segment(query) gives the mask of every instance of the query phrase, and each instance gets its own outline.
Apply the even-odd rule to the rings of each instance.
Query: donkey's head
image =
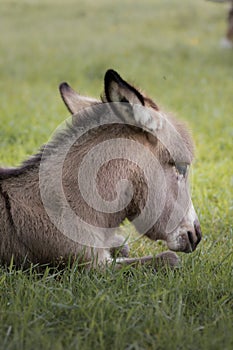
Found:
[[[134,141],[135,147],[129,144],[140,164],[136,160],[134,165],[130,162],[133,175],[128,171],[136,193],[127,213],[128,218],[132,221],[140,233],[144,233],[153,240],[161,239],[167,242],[168,248],[175,251],[192,252],[201,240],[201,231],[199,222],[191,200],[188,180],[190,167],[193,157],[193,143],[188,131],[183,124],[178,122],[160,110],[156,103],[125,81],[114,70],[107,70],[105,77],[105,90],[102,102],[78,95],[67,83],[60,84],[60,91],[65,104],[73,115],[83,109],[97,105],[99,106],[109,104],[110,108],[119,119],[121,128],[100,129],[100,133],[109,132],[108,139],[114,139],[114,131],[118,137],[123,123],[127,132],[120,136]],[[138,173],[137,168],[144,164],[142,172]],[[119,168],[128,164],[118,162]],[[137,149],[135,141],[142,146]],[[136,177],[135,183],[131,176]],[[125,150],[127,154],[128,150],[126,146]],[[142,173],[146,176],[143,179]]]

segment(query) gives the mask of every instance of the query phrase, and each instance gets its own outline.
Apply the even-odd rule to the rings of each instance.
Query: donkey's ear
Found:
[[[105,95],[107,102],[127,102],[133,105],[134,104],[139,104],[144,106],[144,99],[140,92],[132,86],[122,79],[118,73],[111,69],[106,72],[104,80],[105,86]]]
[[[147,101],[148,104],[148,99],[144,98],[142,94],[136,89],[121,78],[118,73],[113,70],[108,70],[105,75],[105,95],[104,102],[122,102],[120,103],[116,103],[112,107],[123,120],[127,123],[139,126],[140,127],[151,132],[155,132],[162,128],[162,119],[157,106],[151,101],[148,109],[145,105]]]
[[[75,114],[79,112],[79,111],[99,102],[95,99],[93,99],[88,97],[82,96],[75,91],[65,82],[64,82],[59,85],[59,90],[62,98],[66,106],[71,113],[71,114]]]

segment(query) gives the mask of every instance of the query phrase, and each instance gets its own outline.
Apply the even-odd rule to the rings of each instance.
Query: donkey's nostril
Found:
[[[195,231],[187,231],[187,234],[192,251],[194,251],[196,247],[201,240],[201,236],[202,237],[200,225],[198,220],[195,220],[194,223],[194,227]]]
[[[195,247],[193,236],[192,232],[190,231],[187,232],[188,238],[189,239],[192,249],[196,248]]]
[[[194,223],[195,232],[197,237],[197,241],[196,244],[197,244],[201,241],[202,235],[201,228],[198,220],[195,220]]]

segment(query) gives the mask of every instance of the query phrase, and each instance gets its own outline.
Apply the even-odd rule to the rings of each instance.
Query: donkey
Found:
[[[221,47],[228,49],[229,49],[233,48],[233,0],[210,0],[210,1],[222,3],[229,3],[229,8],[227,18],[227,29],[225,35],[221,40],[220,43]]]
[[[225,37],[225,47],[228,48],[233,48],[233,0],[231,0],[231,7],[229,8],[227,21],[228,23],[227,29]],[[224,45],[223,41],[222,44]]]
[[[13,255],[14,263],[18,266],[25,264],[49,264],[56,265],[76,260],[88,267],[101,267],[114,263],[117,268],[129,264],[146,263],[167,264],[172,267],[178,265],[178,258],[175,251],[188,253],[194,251],[201,239],[201,228],[190,197],[188,179],[189,167],[193,159],[193,142],[185,126],[160,110],[157,104],[133,86],[122,79],[118,73],[111,69],[106,72],[104,80],[104,96],[99,100],[81,96],[66,83],[60,85],[61,96],[71,114],[71,121],[66,123],[41,150],[18,167],[14,168],[0,169],[0,210],[1,214],[0,237],[0,260],[2,264],[9,264]],[[126,240],[118,231],[121,224],[126,218],[131,221],[139,233],[147,236],[152,240],[165,240],[170,251],[159,254],[155,257],[128,258],[129,251]]]

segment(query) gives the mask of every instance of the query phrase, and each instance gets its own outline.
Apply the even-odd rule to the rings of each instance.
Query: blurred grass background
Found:
[[[141,88],[161,106],[189,124],[196,144],[196,160],[193,167],[192,182],[194,204],[201,220],[204,237],[199,249],[190,256],[182,256],[184,268],[181,276],[173,275],[155,277],[140,271],[135,273],[134,280],[125,281],[120,274],[102,277],[98,275],[83,276],[85,289],[80,278],[70,283],[68,269],[58,285],[55,277],[49,278],[49,287],[37,276],[3,270],[2,295],[7,297],[2,302],[2,337],[6,340],[2,349],[28,348],[37,342],[44,348],[58,349],[94,346],[101,348],[132,349],[231,349],[233,345],[232,327],[233,321],[232,268],[233,218],[233,157],[233,106],[232,102],[233,82],[233,51],[219,48],[219,41],[226,29],[227,6],[202,0],[171,1],[165,0],[129,0],[112,2],[105,0],[66,0],[24,0],[18,1],[0,0],[0,162],[2,166],[16,165],[37,150],[49,137],[58,124],[69,115],[59,95],[58,86],[61,81],[68,81],[72,87],[83,94],[98,97],[103,90],[103,75],[108,68],[114,68],[125,78]],[[132,244],[132,255],[146,254],[161,246],[145,240]],[[78,287],[83,288],[81,299],[84,313],[81,318],[77,305],[72,309],[76,294],[72,294]],[[45,298],[62,300],[64,313],[45,302]],[[108,303],[94,287],[95,283],[107,295],[113,283],[115,288]],[[153,300],[164,294],[165,309],[160,309],[158,303],[153,313]],[[54,324],[45,311],[50,308],[59,319]],[[148,286],[135,294],[128,284]],[[164,313],[168,315],[167,320],[156,323],[153,318]],[[144,299],[151,308],[142,318]],[[34,296],[28,303],[25,288],[29,289]],[[113,300],[117,303],[119,310],[111,313]],[[66,297],[62,293],[65,288],[70,296],[68,308]],[[96,302],[96,308],[87,307],[93,297]],[[124,305],[124,318],[119,317],[120,305]],[[44,318],[37,328],[31,325]],[[112,332],[112,343],[107,333]],[[20,298],[17,293],[18,287],[21,291]],[[132,317],[139,320],[132,323]],[[153,296],[150,288],[155,288]],[[149,303],[147,292],[151,297]],[[75,333],[79,340],[75,341]],[[145,333],[147,341],[143,341]]]

